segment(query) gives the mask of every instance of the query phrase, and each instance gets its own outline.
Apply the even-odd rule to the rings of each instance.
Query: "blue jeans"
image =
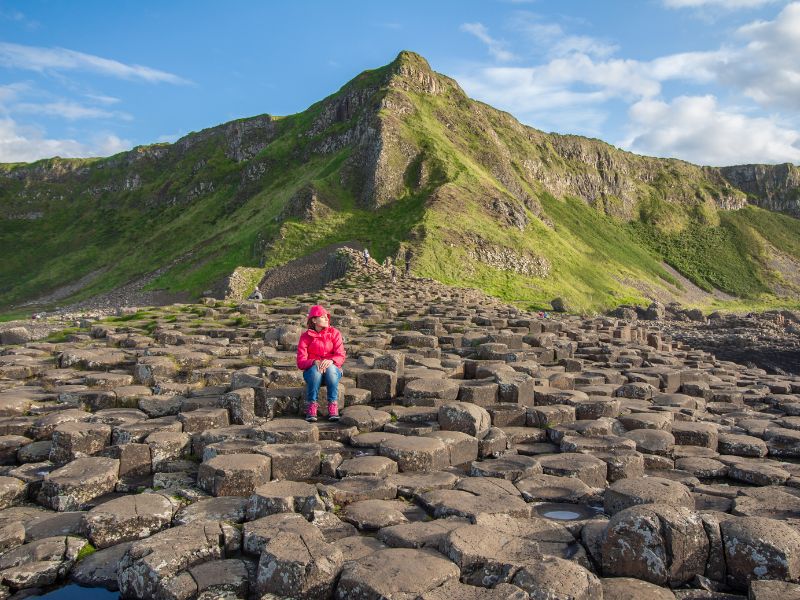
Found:
[[[338,383],[343,374],[341,370],[332,364],[324,373],[320,372],[315,365],[304,371],[303,376],[306,383],[306,404],[316,403],[321,385],[324,380],[327,390],[327,398],[329,403],[337,402],[338,398]]]

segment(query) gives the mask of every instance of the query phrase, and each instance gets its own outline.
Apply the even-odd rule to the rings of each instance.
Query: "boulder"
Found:
[[[447,431],[457,431],[465,433],[474,437],[482,437],[488,430],[491,426],[491,418],[488,412],[483,408],[474,404],[463,402],[451,402],[439,408],[438,418],[441,429]]]
[[[615,482],[606,489],[604,497],[604,509],[607,514],[613,515],[620,511],[633,506],[647,504],[664,504],[694,509],[694,500],[688,488],[680,483],[659,477],[643,477],[641,478],[622,479]]]
[[[751,580],[762,579],[775,579],[796,582],[800,581],[800,533],[786,523],[773,519],[758,517],[744,517],[724,521],[720,524],[724,548],[725,558],[731,583],[740,589],[746,589]]]
[[[217,456],[200,465],[198,472],[198,486],[215,496],[249,496],[256,488],[270,480],[271,466],[271,458],[260,454],[244,454],[230,454]]]
[[[57,511],[77,510],[93,499],[113,491],[118,480],[119,466],[119,460],[100,457],[89,457],[77,459],[60,468],[45,475],[36,501],[43,505]]]
[[[145,493],[116,498],[92,509],[84,515],[84,520],[87,534],[94,547],[102,549],[124,542],[133,541],[147,537],[169,526],[178,505],[172,498],[159,494]]]
[[[256,582],[256,591],[261,594],[272,594],[282,597],[305,598],[329,598],[345,561],[343,553],[337,546],[327,543],[317,535],[286,531],[275,534],[265,545],[260,557]]]
[[[578,600],[594,600],[602,597],[603,591],[601,582],[593,573],[575,562],[551,556],[546,556],[541,559],[524,564],[515,574],[512,581],[514,585],[529,593],[531,597]]]
[[[709,542],[700,516],[688,508],[659,504],[649,504],[641,506],[634,506],[618,512],[610,519],[601,551],[602,557],[603,573],[607,575],[636,578],[659,585],[668,585],[675,587],[689,583],[697,576],[704,576],[709,550]]]
[[[171,597],[170,590],[176,578],[185,570],[210,560],[224,558],[226,551],[234,552],[240,545],[240,533],[230,525],[212,521],[198,521],[193,523],[168,529],[143,540],[134,542],[119,562],[118,580],[119,590],[123,597],[147,600],[152,598]]]
[[[343,570],[335,591],[335,597],[339,600],[374,600],[382,598],[411,599],[438,588],[449,581],[458,581],[459,571],[455,564],[443,557],[438,553],[423,549],[393,548],[379,551],[358,561],[347,563]]]

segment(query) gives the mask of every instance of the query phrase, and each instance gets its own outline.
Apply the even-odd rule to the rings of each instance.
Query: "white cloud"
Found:
[[[522,32],[531,43],[540,48],[545,50],[548,55],[556,57],[569,55],[573,53],[580,53],[599,58],[610,56],[618,49],[616,45],[592,37],[566,34],[560,25],[542,21],[537,14],[526,11],[517,11],[513,17],[512,28]]]
[[[13,84],[0,85],[0,102],[7,102],[12,100],[29,89],[28,84],[20,82],[12,83]],[[0,110],[1,112],[4,106],[0,103]]]
[[[786,6],[773,21],[758,21],[738,29],[738,37],[746,41],[746,45],[738,50],[732,60],[720,66],[718,72],[720,80],[729,85],[742,89],[746,95],[760,104],[767,106],[781,106],[797,111],[800,97],[800,23],[800,2],[795,2]]]
[[[47,116],[58,117],[71,121],[81,119],[87,119],[104,118],[106,119],[117,118],[128,121],[132,120],[132,116],[128,113],[117,111],[110,111],[95,107],[82,105],[74,102],[63,101],[38,104],[30,103],[23,103],[17,104],[11,107],[11,112],[43,115]]]
[[[512,60],[516,58],[514,54],[506,50],[504,42],[495,39],[490,36],[486,27],[481,23],[464,23],[460,26],[460,30],[473,35],[487,45],[489,53],[496,59],[504,62]]]
[[[21,126],[10,118],[0,118],[0,162],[29,162],[54,156],[69,157],[108,156],[131,148],[133,143],[110,133],[99,133],[92,137],[89,143],[82,143],[73,139],[56,139],[48,138],[40,128]]]
[[[154,83],[186,84],[190,82],[176,75],[141,65],[130,65],[114,60],[63,48],[46,48],[7,43],[0,43],[0,66],[43,72],[70,70],[84,70],[128,80],[138,80]]]
[[[571,125],[584,134],[595,135],[611,112],[610,101],[621,101],[629,105],[629,134],[622,146],[635,151],[682,158],[704,164],[728,164],[748,162],[800,162],[798,134],[800,119],[800,29],[800,1],[787,4],[773,20],[756,21],[738,29],[730,42],[714,50],[678,53],[643,61],[613,57],[613,46],[588,38],[568,35],[560,26],[543,22],[531,13],[521,13],[515,27],[533,43],[548,49],[549,58],[537,65],[513,67],[481,66],[456,77],[469,94],[517,115],[524,121],[538,127],[547,126],[563,132]],[[689,83],[699,86],[717,86],[708,94],[669,98],[677,83]],[[740,106],[722,105],[717,98],[724,97]],[[581,114],[580,118],[570,118],[571,113]]]
[[[706,8],[710,7],[731,10],[757,8],[780,0],[663,0],[663,4],[668,8],[676,9],[689,8]]]
[[[800,163],[800,132],[784,127],[773,118],[748,116],[720,108],[714,96],[681,96],[669,102],[652,99],[641,100],[630,107],[630,134],[620,145],[629,150],[650,155],[676,157],[696,163],[720,166],[745,163],[770,163],[789,162]]]
[[[100,104],[107,105],[118,104],[121,100],[115,97],[103,95],[90,94],[86,94],[86,97]]]
[[[659,82],[647,76],[646,70],[636,61],[617,59],[597,62],[585,55],[577,54],[567,58],[558,58],[538,67],[486,67],[474,75],[456,77],[467,92],[489,103],[516,113],[529,113],[536,110],[600,103],[616,98],[638,99],[658,95],[661,89]]]

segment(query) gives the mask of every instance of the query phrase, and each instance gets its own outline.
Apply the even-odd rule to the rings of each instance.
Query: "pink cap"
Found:
[[[308,319],[321,316],[329,316],[327,311],[320,305],[313,305],[309,311],[308,315]]]

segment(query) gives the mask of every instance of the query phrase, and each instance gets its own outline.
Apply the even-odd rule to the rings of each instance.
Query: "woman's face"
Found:
[[[316,330],[318,331],[328,327],[329,323],[328,315],[318,316],[313,318],[312,321]]]

